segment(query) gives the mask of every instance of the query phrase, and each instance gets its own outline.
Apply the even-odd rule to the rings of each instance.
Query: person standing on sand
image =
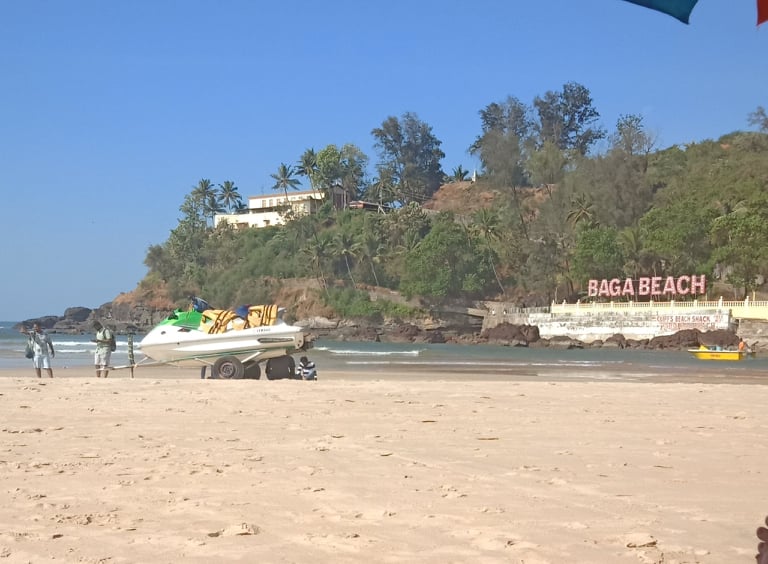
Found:
[[[41,327],[39,323],[34,323],[32,332],[29,332],[23,325],[21,329],[22,334],[26,334],[32,343],[34,353],[33,360],[33,364],[38,378],[41,378],[41,369],[46,369],[49,377],[53,379],[53,372],[51,366],[51,360],[55,355],[54,347],[49,336]]]
[[[91,341],[96,343],[95,361],[96,373],[97,377],[102,377],[107,378],[109,370],[109,366],[111,354],[111,342],[113,337],[112,332],[98,321],[93,321],[93,327],[96,332],[95,338]]]

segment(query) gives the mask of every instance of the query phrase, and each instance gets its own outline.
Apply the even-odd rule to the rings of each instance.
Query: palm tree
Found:
[[[342,232],[336,234],[333,243],[335,252],[343,257],[350,279],[355,287],[356,283],[352,274],[350,264],[350,258],[356,258],[360,249],[360,244],[356,241],[354,237]]]
[[[457,166],[459,167],[454,168],[452,172],[451,181],[454,182],[466,181],[470,171],[463,169],[462,165]]]
[[[485,208],[480,208],[473,216],[473,221],[472,228],[482,239],[485,252],[488,262],[491,267],[502,294],[505,295],[505,290],[496,268],[493,258],[495,254],[493,250],[492,243],[500,238],[500,222],[498,212]]]
[[[312,265],[314,271],[318,272],[323,288],[327,291],[327,284],[322,266],[325,261],[330,255],[330,245],[328,240],[324,238],[322,239],[315,237],[315,239],[308,242],[306,246],[302,248],[302,252],[308,257]]]
[[[290,209],[288,198],[288,187],[297,191],[300,185],[300,181],[293,177],[294,173],[293,167],[284,163],[281,163],[276,174],[271,174],[271,177],[276,181],[272,188],[274,191],[283,190],[285,195],[285,205]]]
[[[646,261],[647,256],[644,250],[643,232],[639,226],[636,224],[619,232],[618,236],[619,242],[623,249],[626,258],[626,262],[624,267],[625,273],[632,277],[633,279],[637,279]]]
[[[594,205],[590,197],[583,193],[582,193],[571,199],[572,208],[568,213],[566,219],[574,227],[578,224],[584,222],[587,228],[599,227],[599,223],[595,218]]]
[[[377,274],[375,268],[375,263],[380,260],[382,252],[384,249],[381,239],[376,233],[370,230],[366,230],[362,235],[362,240],[360,244],[360,249],[361,255],[367,259],[370,265],[373,276],[376,286],[380,286]]]
[[[306,150],[301,156],[297,164],[296,171],[294,172],[300,176],[305,176],[309,179],[311,190],[315,189],[314,181],[317,170],[318,170],[317,155],[313,148],[311,148]]]
[[[215,193],[210,194],[204,204],[203,209],[206,217],[210,216],[212,225],[216,214],[226,211],[222,206],[219,199]]]
[[[239,209],[242,204],[242,197],[239,193],[238,190],[233,181],[228,180],[219,185],[220,190],[219,197],[221,203],[226,207],[227,211],[231,213],[234,210]]]
[[[206,220],[206,225],[208,220],[208,214],[211,213],[211,209],[210,202],[212,197],[215,201],[217,195],[216,190],[210,179],[201,179],[194,188],[193,186],[192,197],[199,210],[201,210],[203,216]],[[213,214],[209,217],[213,222]]]

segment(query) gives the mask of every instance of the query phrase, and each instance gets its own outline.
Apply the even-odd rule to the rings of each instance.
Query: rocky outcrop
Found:
[[[482,332],[480,336],[489,343],[494,344],[499,344],[507,346],[527,346],[532,343],[538,342],[540,338],[538,327],[529,325],[516,325],[508,323],[502,323]]]
[[[145,333],[170,313],[171,309],[159,310],[142,305],[131,307],[110,302],[95,309],[84,307],[72,307],[65,310],[64,316],[50,316],[28,319],[21,323],[28,327],[37,322],[51,334],[78,334],[91,333],[94,320],[98,320],[119,334],[135,333],[136,334]]]

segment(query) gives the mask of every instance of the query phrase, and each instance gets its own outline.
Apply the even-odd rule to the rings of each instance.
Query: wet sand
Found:
[[[711,376],[712,382],[698,382],[684,374],[665,380],[615,381],[603,375],[434,373],[372,371],[320,373],[320,381],[200,381],[198,369],[139,368],[133,381],[125,370],[97,380],[91,369],[57,369],[55,379],[37,379],[31,370],[0,372],[0,557],[7,562],[61,561],[66,562],[503,562],[546,563],[682,562],[716,563],[753,561],[757,542],[755,531],[767,512],[768,389]]]

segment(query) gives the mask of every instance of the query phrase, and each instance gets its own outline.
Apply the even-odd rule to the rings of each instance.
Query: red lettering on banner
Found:
[[[652,277],[651,280],[651,295],[654,296],[661,295],[660,285],[661,283],[661,277]]]
[[[658,276],[650,277],[642,277],[637,280],[637,287],[632,277],[622,280],[618,278],[598,280],[593,278],[588,281],[587,292],[589,297],[651,296],[659,296],[663,295],[672,299],[676,296],[706,294],[706,275],[684,275],[677,278],[671,276],[663,277]]]
[[[672,295],[676,294],[675,279],[669,275],[666,280],[664,285],[663,294],[668,294]]]
[[[609,282],[609,289],[611,297],[617,297],[621,295],[621,291],[620,286],[621,283],[619,279],[615,278]]]
[[[706,286],[706,275],[701,275],[697,280],[697,276],[693,275],[691,278],[691,294],[704,294]]]

